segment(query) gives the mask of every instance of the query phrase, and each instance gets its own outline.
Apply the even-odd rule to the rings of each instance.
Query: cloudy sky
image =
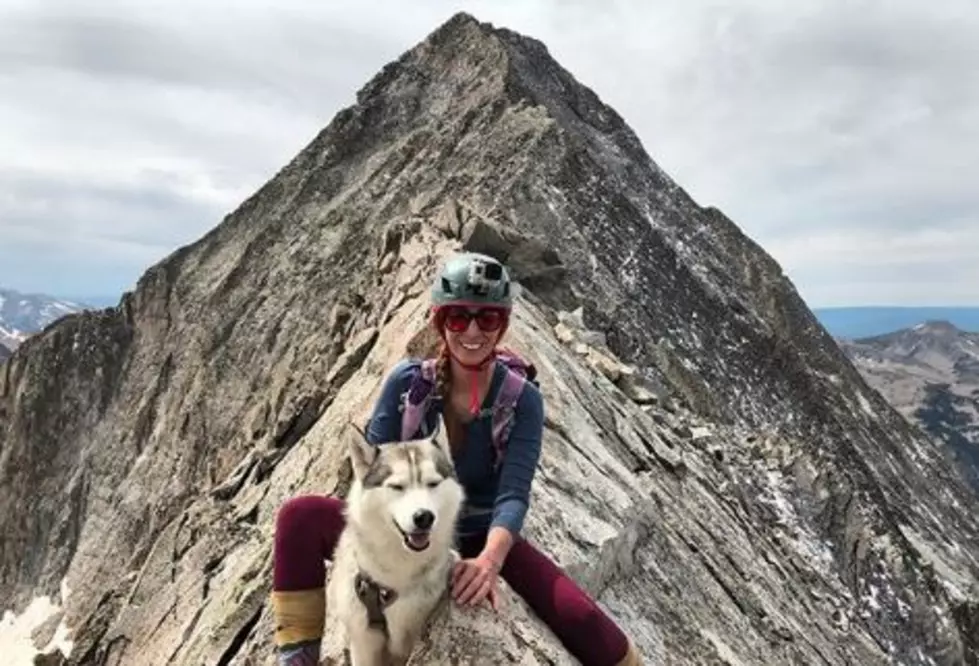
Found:
[[[702,204],[718,206],[779,261],[811,306],[862,304],[979,304],[979,4],[973,0],[842,0],[620,1],[601,0],[448,2],[425,0],[362,3],[235,0],[171,0],[166,3],[111,3],[104,0],[0,0],[0,286],[72,297],[118,296],[150,265],[179,246],[196,240],[273,174],[344,106],[367,79],[459,9],[543,40],[558,60],[627,118],[652,157]]]

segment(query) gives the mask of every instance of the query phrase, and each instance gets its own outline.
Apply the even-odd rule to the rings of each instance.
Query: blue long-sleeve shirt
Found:
[[[542,397],[537,387],[527,381],[518,401],[503,460],[498,469],[494,469],[494,450],[492,441],[490,409],[502,384],[508,368],[501,362],[496,362],[490,389],[484,401],[482,414],[464,427],[465,444],[456,455],[454,465],[459,480],[466,492],[466,501],[457,526],[459,535],[482,533],[495,526],[505,527],[515,535],[520,534],[530,502],[530,489],[540,455],[544,416]],[[366,438],[372,444],[398,441],[401,437],[401,400],[414,375],[420,371],[421,360],[410,358],[399,362],[387,376],[367,427]],[[433,433],[443,408],[441,398],[434,396],[424,420],[425,432]]]

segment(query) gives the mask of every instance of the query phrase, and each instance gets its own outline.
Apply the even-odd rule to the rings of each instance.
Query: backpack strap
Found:
[[[425,417],[434,395],[434,390],[436,382],[436,359],[425,359],[421,363],[419,372],[414,374],[407,390],[402,395],[401,440],[407,441],[415,438],[419,429],[425,427]],[[427,432],[421,436],[427,436]]]
[[[530,363],[513,352],[505,351],[498,354],[498,358],[507,368],[506,374],[491,409],[491,429],[496,458],[494,466],[498,469],[502,462],[516,411],[516,407],[527,381],[537,385],[536,376],[536,368]],[[401,414],[401,439],[405,441],[416,438],[419,434],[419,429],[426,430],[425,418],[435,394],[434,389],[436,382],[436,359],[425,359],[421,363],[419,372],[415,373],[407,389],[402,395]],[[423,431],[420,436],[427,437],[431,434]]]
[[[537,370],[533,363],[522,357],[517,353],[507,348],[503,348],[497,352],[496,356],[498,360],[502,361],[511,371],[516,371],[528,380],[536,385],[539,385],[537,381]]]
[[[523,367],[515,367],[507,362],[507,371],[501,387],[494,403],[491,423],[493,444],[496,451],[495,467],[497,468],[501,465],[506,448],[509,435],[512,428],[517,403],[528,380],[525,376]]]

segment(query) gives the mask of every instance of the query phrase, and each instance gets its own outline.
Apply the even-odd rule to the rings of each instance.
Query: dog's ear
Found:
[[[434,431],[429,437],[431,443],[445,455],[450,457],[450,449],[447,437],[447,430],[441,426],[442,422],[441,418],[437,418]]]
[[[366,475],[377,453],[376,449],[367,441],[365,433],[357,425],[352,422],[348,422],[347,437],[347,444],[350,455],[355,478],[362,480]]]

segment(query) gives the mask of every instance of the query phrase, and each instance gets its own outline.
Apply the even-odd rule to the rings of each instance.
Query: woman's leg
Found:
[[[576,583],[545,555],[524,539],[518,537],[506,558],[500,574],[551,629],[572,655],[585,666],[637,666],[641,664],[638,653],[630,640],[616,624]]]
[[[342,500],[333,497],[306,495],[287,500],[277,513],[273,558],[274,566],[272,600],[275,623],[275,645],[291,660],[284,663],[305,663],[299,652],[318,655],[325,619],[325,561],[331,559],[345,523]]]

